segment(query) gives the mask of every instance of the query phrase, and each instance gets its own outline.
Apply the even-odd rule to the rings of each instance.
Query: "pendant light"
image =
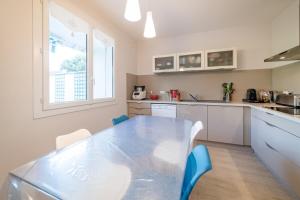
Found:
[[[156,33],[154,24],[153,20],[152,13],[153,12],[149,11],[147,13],[146,24],[145,22],[144,37],[147,38],[152,38],[156,37]]]
[[[127,0],[124,16],[128,21],[135,22],[139,21],[141,18],[141,14],[140,9],[139,0]]]

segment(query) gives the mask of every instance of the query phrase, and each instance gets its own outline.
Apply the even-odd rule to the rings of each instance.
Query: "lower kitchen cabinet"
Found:
[[[208,140],[211,141],[226,143],[242,145],[244,144],[243,137],[243,107],[229,106],[208,106]]]
[[[129,104],[128,102],[128,115],[129,117],[133,117],[137,115],[151,115],[151,104],[149,103],[130,102]]]
[[[258,119],[252,115],[251,120],[251,148],[256,152],[260,152],[263,145],[263,134],[259,134],[263,131],[260,129],[264,127],[260,127],[262,123],[260,123],[259,119]]]
[[[300,140],[299,136],[293,133],[293,129],[297,128],[295,131],[299,132],[300,128],[300,124],[294,123],[294,125],[290,126],[291,122],[284,119],[281,120],[281,123],[278,123],[279,118],[262,111],[253,110],[251,120],[252,121],[251,128],[251,145],[255,153],[265,165],[280,181],[284,185],[292,192],[300,197],[300,155],[299,157],[300,149]],[[284,128],[289,127],[289,130]]]
[[[251,108],[247,107],[244,107],[243,110],[243,133],[244,131],[243,135],[244,145],[247,146],[251,146]]]
[[[193,122],[200,121],[203,123],[203,129],[196,137],[196,139],[201,140],[207,140],[207,106],[205,105],[177,105],[177,118],[183,119],[187,119],[193,121]]]

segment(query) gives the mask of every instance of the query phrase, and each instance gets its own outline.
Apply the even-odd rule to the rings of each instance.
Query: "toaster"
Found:
[[[275,99],[276,104],[288,106],[293,107],[300,108],[300,94],[279,94],[278,96],[277,94],[276,101]]]

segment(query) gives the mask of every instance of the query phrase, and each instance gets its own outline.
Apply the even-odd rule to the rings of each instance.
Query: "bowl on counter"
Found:
[[[151,95],[149,96],[151,100],[158,100],[159,99],[159,95]]]

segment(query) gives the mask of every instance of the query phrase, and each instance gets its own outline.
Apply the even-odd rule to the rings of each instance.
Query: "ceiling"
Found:
[[[202,32],[252,24],[270,23],[270,22],[295,0],[140,0],[142,15],[142,20],[134,23],[126,21],[123,16],[126,0],[89,0],[93,5],[97,6],[102,13],[116,25],[136,39],[143,39],[143,33],[146,11],[150,9],[153,11],[153,17],[158,37],[165,37]]]

